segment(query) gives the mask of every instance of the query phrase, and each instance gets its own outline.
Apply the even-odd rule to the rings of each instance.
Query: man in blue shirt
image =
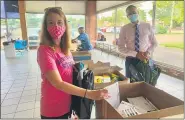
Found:
[[[78,39],[80,41],[81,41],[80,51],[87,51],[92,50],[92,46],[90,42],[89,37],[85,32],[84,27],[80,27],[79,26],[78,31],[80,35],[75,39],[72,40],[73,42],[77,40]]]

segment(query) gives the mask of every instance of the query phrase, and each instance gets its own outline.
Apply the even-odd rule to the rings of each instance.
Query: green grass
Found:
[[[183,33],[166,33],[164,34],[155,34],[158,35],[172,35],[181,34],[185,34]]]
[[[170,48],[175,48],[184,49],[184,43],[183,42],[179,43],[181,42],[177,43],[178,42],[174,43],[163,43],[159,45]]]

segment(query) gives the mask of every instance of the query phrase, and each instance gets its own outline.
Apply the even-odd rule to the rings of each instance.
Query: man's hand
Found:
[[[144,55],[147,59],[148,61],[150,58],[150,54],[147,50],[147,52],[144,52]]]
[[[144,60],[148,60],[149,59],[145,56],[145,52],[138,52],[136,56],[139,60],[144,61]]]

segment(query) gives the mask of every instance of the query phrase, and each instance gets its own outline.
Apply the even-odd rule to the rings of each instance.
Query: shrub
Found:
[[[156,34],[166,34],[168,30],[167,27],[161,26],[163,25],[158,24],[157,26],[156,24]]]

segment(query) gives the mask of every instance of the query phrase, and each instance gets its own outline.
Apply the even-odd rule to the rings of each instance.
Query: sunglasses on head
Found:
[[[52,9],[57,9],[62,11],[62,8],[60,7],[47,7],[49,8],[45,8],[44,11],[45,12]]]

